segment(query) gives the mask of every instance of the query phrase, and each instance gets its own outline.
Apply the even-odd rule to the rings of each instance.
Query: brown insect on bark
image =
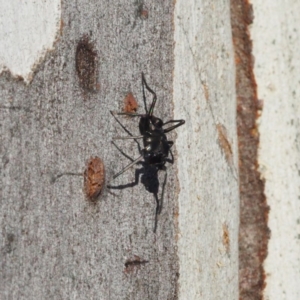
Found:
[[[91,157],[88,162],[87,165],[86,169],[84,173],[84,190],[86,195],[89,200],[94,201],[95,201],[101,192],[102,188],[104,187],[105,177],[105,171],[103,161],[98,157]]]
[[[131,92],[129,92],[125,98],[124,101],[124,112],[130,112],[128,113],[136,112],[137,108],[138,108],[138,104],[136,100]]]

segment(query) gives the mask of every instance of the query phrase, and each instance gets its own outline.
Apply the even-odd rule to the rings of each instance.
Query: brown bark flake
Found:
[[[75,61],[76,65],[76,71],[79,79],[79,83],[81,87],[84,91],[94,92],[98,90],[99,86],[97,81],[98,73],[98,61],[97,52],[94,47],[94,46],[89,39],[90,38],[86,35],[81,38],[77,45]]]
[[[228,163],[232,166],[233,164],[232,150],[230,142],[228,141],[226,129],[223,125],[219,124],[217,124],[218,139],[219,143],[220,146],[223,152]]]
[[[128,93],[124,100],[124,112],[126,112],[131,113],[136,112],[137,108],[138,108],[138,104],[135,98],[131,92],[129,93]]]
[[[256,84],[253,71],[252,42],[249,35],[248,26],[252,23],[253,17],[252,7],[247,0],[231,0],[231,21],[235,54],[236,72],[237,110],[237,122],[238,132],[239,154],[240,194],[241,203],[240,210],[239,257],[240,299],[247,300],[253,300],[262,299],[265,285],[265,273],[263,267],[263,262],[267,255],[267,250],[269,235],[269,230],[267,225],[269,208],[264,193],[264,181],[260,179],[257,161],[259,138],[256,122],[259,112],[262,108],[260,102],[257,98]]]

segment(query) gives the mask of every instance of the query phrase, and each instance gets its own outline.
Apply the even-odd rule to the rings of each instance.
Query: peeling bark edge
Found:
[[[241,203],[240,210],[239,253],[239,279],[240,299],[246,300],[251,299],[262,299],[265,285],[265,272],[263,267],[263,263],[267,255],[268,246],[268,242],[270,235],[270,231],[268,227],[268,217],[269,209],[264,192],[265,184],[261,178],[258,169],[258,158],[259,136],[256,121],[262,108],[260,102],[257,97],[257,88],[253,68],[252,43],[249,32],[248,27],[253,21],[253,13],[251,4],[246,0],[231,0],[231,22],[235,55],[236,73],[237,113],[238,140],[239,154],[240,194]]]
[[[64,23],[61,16],[62,7],[61,6],[61,1],[58,1],[57,5],[58,12],[56,16],[56,22],[55,29],[53,29],[54,33],[52,39],[52,43],[48,44],[43,43],[39,45],[42,48],[38,48],[38,51],[35,56],[36,56],[34,60],[27,71],[28,72],[23,72],[19,70],[14,72],[14,67],[7,65],[7,62],[0,63],[0,77],[5,77],[10,79],[8,80],[13,80],[17,82],[23,82],[24,86],[29,86],[32,82],[35,76],[39,71],[43,64],[52,53],[56,51],[57,46],[60,41],[62,34],[63,36]],[[25,54],[22,56],[22,60],[28,60],[29,58]],[[27,18],[27,17],[23,19],[31,19],[31,17]],[[20,48],[17,50],[22,51],[22,49]],[[49,19],[49,11],[47,16]],[[18,48],[21,45],[17,45]],[[30,56],[33,54],[31,52]]]

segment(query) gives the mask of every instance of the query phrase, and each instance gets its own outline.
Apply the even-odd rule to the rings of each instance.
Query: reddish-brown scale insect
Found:
[[[138,104],[132,93],[130,93],[132,92],[128,93],[124,100],[124,112],[131,113],[137,112]]]
[[[84,190],[86,195],[89,200],[95,201],[101,192],[102,189],[104,185],[105,177],[105,172],[104,165],[102,161],[99,157],[91,157],[89,161],[88,162],[87,167],[84,173]]]

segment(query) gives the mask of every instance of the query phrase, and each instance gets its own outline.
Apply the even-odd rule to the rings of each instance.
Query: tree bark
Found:
[[[175,9],[175,57],[174,90],[175,116],[183,116],[187,120],[185,131],[178,130],[177,148],[178,154],[178,175],[180,187],[179,198],[179,234],[178,247],[180,271],[179,286],[181,299],[238,299],[238,254],[239,200],[237,149],[236,114],[235,71],[230,20],[230,9],[229,2],[215,4],[213,1],[201,2],[195,1],[189,5],[182,1],[177,1]]]
[[[253,41],[253,53],[255,57],[254,72],[257,84],[257,95],[263,105],[261,115],[258,121],[259,126],[260,142],[258,161],[262,179],[265,181],[265,194],[270,210],[268,217],[268,225],[271,232],[268,248],[268,255],[264,263],[265,275],[265,287],[263,299],[300,299],[299,271],[300,265],[299,215],[300,205],[299,201],[300,197],[300,151],[300,126],[299,87],[300,77],[299,73],[300,57],[299,49],[300,45],[299,21],[298,14],[300,7],[299,1],[252,1],[255,20],[251,29],[251,37]]]
[[[55,19],[56,34],[45,32],[51,43],[39,43],[45,51],[24,51],[26,45],[16,43],[12,46],[25,55],[11,67],[1,62],[4,71],[0,77],[1,149],[1,263],[0,298],[15,299],[189,299],[238,299],[238,259],[237,248],[238,226],[238,183],[235,78],[230,22],[229,2],[207,0],[202,2],[166,1],[93,1],[63,2],[56,16],[49,15],[48,9],[41,10],[44,27],[50,17]],[[113,136],[127,135],[109,111],[123,111],[125,97],[131,92],[139,104],[137,113],[144,113],[141,72],[144,72],[148,84],[157,94],[156,116],[166,121],[172,119],[186,119],[186,124],[168,134],[169,140],[176,141],[173,151],[175,163],[167,166],[167,177],[161,214],[158,216],[156,233],[152,232],[155,225],[156,196],[161,200],[165,172],[155,173],[139,164],[112,181],[112,176],[131,162],[111,142]],[[97,156],[103,161],[105,170],[105,184],[97,200],[87,198],[83,174],[91,164],[89,160]],[[133,140],[115,141],[119,148],[133,159],[139,156],[138,146]],[[119,116],[120,120],[133,135],[139,135],[138,119]],[[36,15],[32,12],[19,21],[17,13],[10,16],[21,27],[23,22],[34,22]],[[35,58],[29,71],[21,67],[21,59]],[[103,180],[99,167],[94,167],[93,180]],[[23,34],[29,45],[36,36],[29,31]],[[147,93],[147,106],[152,102],[151,94]],[[17,12],[19,8],[15,3],[12,10]],[[12,54],[9,47],[5,51]]]

